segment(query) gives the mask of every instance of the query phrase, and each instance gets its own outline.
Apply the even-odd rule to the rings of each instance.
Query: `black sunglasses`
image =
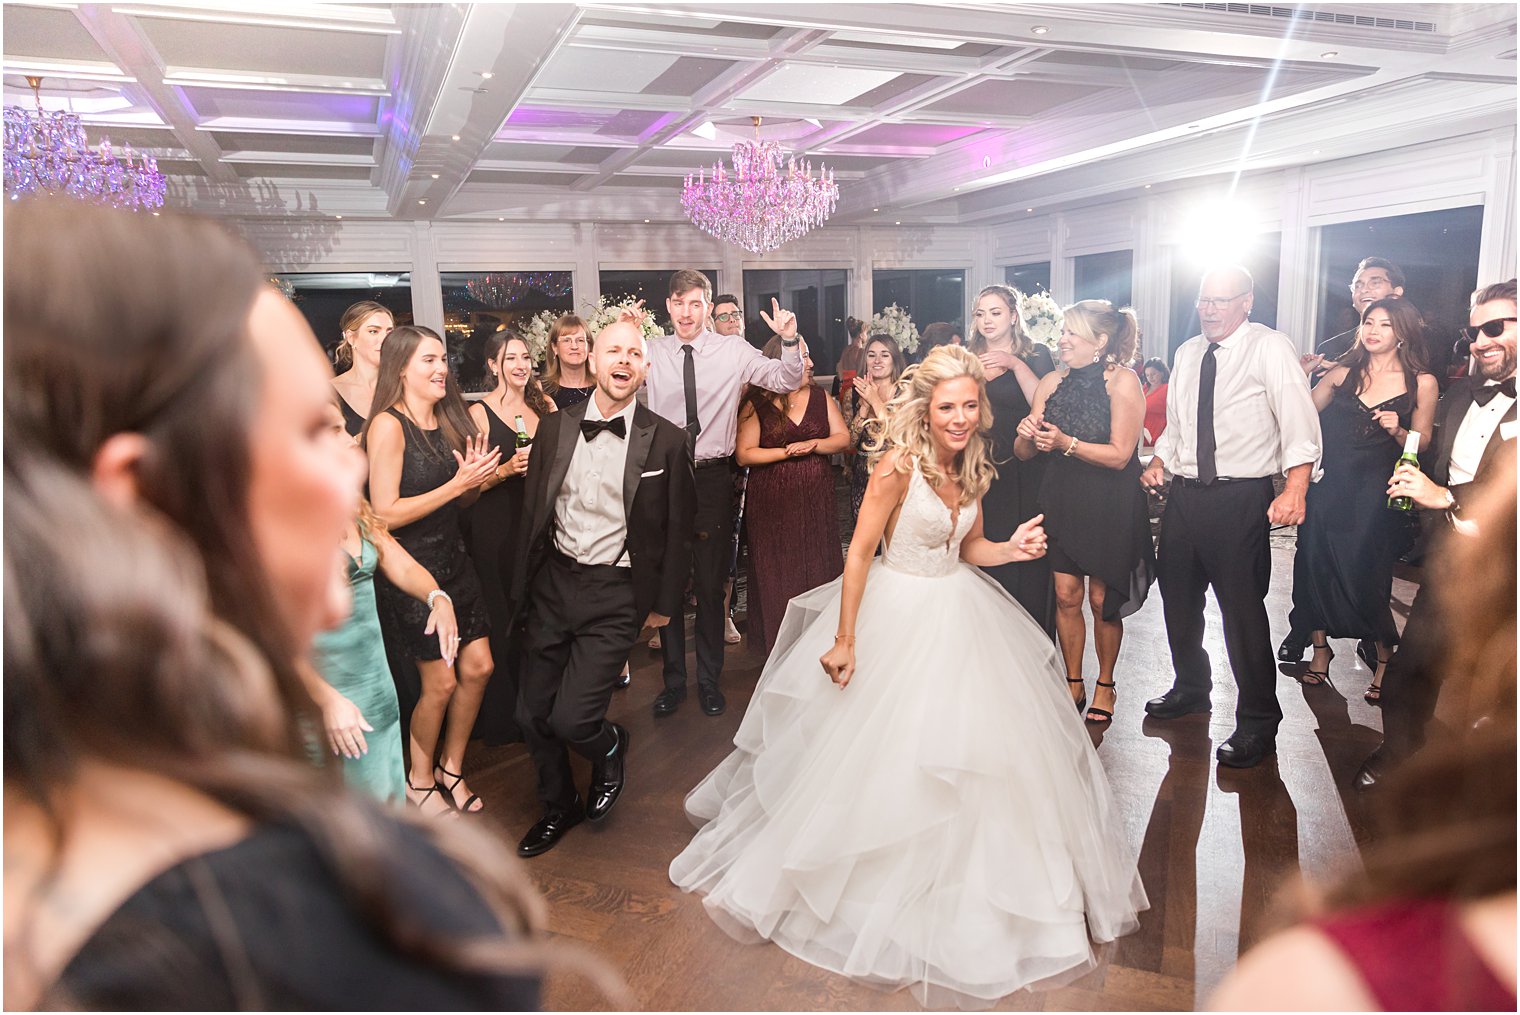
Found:
[[[1465,327],[1459,330],[1461,337],[1468,342],[1475,342],[1480,334],[1489,338],[1497,338],[1503,333],[1505,324],[1516,322],[1515,317],[1493,319],[1478,326]]]

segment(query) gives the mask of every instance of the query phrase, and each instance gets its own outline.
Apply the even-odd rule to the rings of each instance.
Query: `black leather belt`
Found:
[[[1270,481],[1272,477],[1226,478],[1217,478],[1211,482],[1206,482],[1193,478],[1178,476],[1174,476],[1173,481],[1187,488],[1207,488],[1232,484],[1251,483]]]
[[[631,568],[627,566],[620,566],[616,564],[584,564],[565,554],[556,549],[551,549],[549,556],[552,561],[572,572],[577,574],[586,573],[592,574],[601,573],[615,574],[621,576],[631,575]]]
[[[699,470],[721,467],[731,467],[733,459],[729,456],[724,456],[697,460],[694,467]]]

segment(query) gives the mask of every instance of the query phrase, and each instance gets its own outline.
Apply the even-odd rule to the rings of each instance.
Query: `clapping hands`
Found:
[[[499,447],[487,448],[488,440],[486,435],[477,434],[467,438],[466,453],[453,452],[458,468],[452,480],[461,493],[477,489],[490,480],[500,463],[501,453]]]

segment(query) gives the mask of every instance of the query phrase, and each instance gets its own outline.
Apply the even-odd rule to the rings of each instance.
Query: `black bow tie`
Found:
[[[602,432],[609,432],[613,434],[619,439],[626,439],[626,426],[624,417],[620,416],[610,420],[597,420],[583,419],[580,425],[584,439],[589,442]]]
[[[1486,406],[1497,394],[1502,393],[1511,398],[1516,398],[1516,379],[1512,376],[1497,384],[1487,384],[1476,388],[1473,392],[1473,400],[1480,406]]]

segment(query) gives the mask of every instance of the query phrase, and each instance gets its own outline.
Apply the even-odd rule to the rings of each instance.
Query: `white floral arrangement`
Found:
[[[546,361],[549,337],[549,333],[553,325],[564,312],[555,310],[545,310],[534,316],[520,329],[520,333],[527,343],[531,355],[536,363],[543,365]]]
[[[893,303],[879,313],[873,316],[869,323],[867,334],[885,334],[891,337],[905,355],[916,352],[919,346],[920,335],[908,312]]]
[[[609,325],[615,323],[624,311],[630,311],[642,315],[640,322],[645,339],[652,339],[663,337],[665,333],[656,322],[653,313],[646,308],[637,307],[638,301],[630,297],[619,304],[609,304],[603,295],[595,306],[587,304],[588,310],[584,317],[588,331],[588,337],[594,341],[595,335]]]
[[[1017,310],[1025,331],[1033,341],[1055,350],[1063,328],[1064,315],[1059,305],[1048,292],[1042,291],[1028,296],[1015,289],[1018,304]]]

